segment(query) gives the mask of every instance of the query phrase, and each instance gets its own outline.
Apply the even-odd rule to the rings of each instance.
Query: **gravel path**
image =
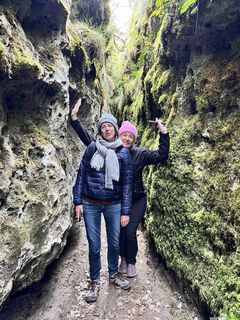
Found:
[[[0,320],[69,320],[78,319],[93,320],[97,319],[102,320],[179,320],[204,320],[192,305],[187,304],[184,298],[179,292],[172,288],[171,282],[171,278],[165,275],[162,267],[158,262],[158,258],[153,254],[149,248],[148,242],[144,237],[143,233],[139,231],[139,241],[138,270],[139,274],[135,279],[131,279],[132,289],[129,291],[123,291],[109,284],[108,280],[106,262],[106,238],[103,226],[102,256],[103,268],[100,294],[96,303],[88,304],[82,299],[87,286],[88,266],[88,249],[83,222],[79,224],[77,222],[72,229],[68,244],[59,260],[55,262],[47,272],[44,278],[41,282],[9,300],[0,314]]]

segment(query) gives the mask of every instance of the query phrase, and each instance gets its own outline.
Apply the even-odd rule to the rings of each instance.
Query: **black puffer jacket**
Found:
[[[152,150],[148,150],[136,147],[131,148],[130,152],[132,160],[133,170],[133,199],[139,198],[145,195],[146,191],[143,183],[142,176],[143,171],[144,167],[149,165],[162,163],[168,159],[169,153],[169,135],[167,132],[166,134],[160,133],[159,149],[154,151]],[[95,141],[95,138],[89,134],[85,127],[77,120],[71,120],[70,122],[73,128],[83,143],[87,146],[93,141]]]
[[[123,147],[116,148],[116,152],[118,159],[119,163],[120,177],[119,181],[113,181],[113,189],[109,189],[105,188],[105,167],[98,171],[90,166],[90,162],[92,157],[96,150],[96,145],[93,141],[88,147],[85,152],[82,159],[78,173],[76,182],[73,190],[74,196],[74,204],[78,205],[82,204],[82,197],[85,196],[94,200],[121,201],[122,209],[121,208],[122,215],[129,215],[131,207],[132,197],[132,164],[130,155],[129,150]]]

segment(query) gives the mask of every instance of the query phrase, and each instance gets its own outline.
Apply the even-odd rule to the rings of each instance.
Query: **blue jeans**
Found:
[[[100,254],[101,250],[101,214],[103,214],[105,220],[107,236],[108,250],[108,265],[109,277],[118,271],[119,244],[120,230],[121,202],[119,203],[108,205],[99,205],[83,200],[83,215],[85,223],[86,230],[89,247],[89,253],[90,275],[91,280],[100,280],[101,258]]]

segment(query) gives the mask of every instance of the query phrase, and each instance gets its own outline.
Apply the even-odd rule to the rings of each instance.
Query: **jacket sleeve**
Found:
[[[88,150],[89,149],[88,147],[85,151],[85,152],[81,161],[77,176],[76,182],[73,188],[73,202],[75,206],[77,205],[81,205],[82,203],[82,194],[84,179],[84,174],[86,174],[86,165]]]
[[[93,141],[96,141],[96,139],[91,135],[90,134],[86,128],[81,124],[79,120],[72,120],[71,118],[70,123],[71,125],[75,131],[82,142],[87,146]]]
[[[132,171],[132,163],[130,153],[128,149],[126,149],[125,157],[123,157],[123,169],[122,176],[123,174],[122,181],[122,205],[121,214],[124,215],[129,215],[130,213],[132,202],[132,178],[133,180]]]
[[[167,160],[168,160],[169,154],[169,150],[170,142],[169,135],[168,133],[162,134],[164,133],[160,133],[159,145],[159,149],[155,151],[151,150],[142,150],[141,158],[141,162],[142,162],[144,166],[154,164],[158,164]]]

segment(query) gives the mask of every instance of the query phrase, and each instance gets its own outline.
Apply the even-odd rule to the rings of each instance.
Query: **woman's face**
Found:
[[[116,141],[115,140],[116,135],[115,128],[111,123],[105,122],[101,124],[100,131],[102,138],[110,142]]]
[[[134,137],[132,133],[128,132],[124,132],[122,133],[121,133],[119,137],[122,141],[123,142],[123,146],[126,148],[129,148],[133,146],[134,141]]]

